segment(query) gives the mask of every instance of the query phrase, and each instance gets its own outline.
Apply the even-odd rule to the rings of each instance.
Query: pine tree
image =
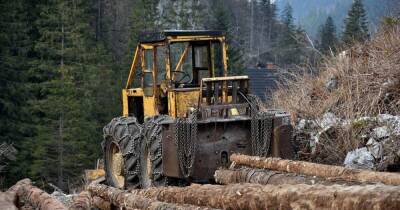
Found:
[[[139,32],[143,32],[147,31],[149,32],[157,30],[159,25],[161,24],[159,19],[160,17],[158,12],[158,8],[159,0],[138,0],[135,5],[132,12],[131,19],[130,37],[131,37],[130,41],[135,43],[130,43],[136,45],[139,36]]]
[[[279,53],[279,62],[282,64],[296,64],[301,62],[302,53],[303,45],[302,47],[303,37],[303,31],[301,28],[297,28],[294,24],[293,11],[292,7],[288,3],[283,10],[282,19],[283,27],[279,39],[276,51]]]
[[[328,54],[331,52],[335,52],[336,46],[337,45],[336,28],[333,21],[332,17],[329,16],[327,19],[325,24],[321,26],[320,33],[320,38],[321,42],[319,47],[322,53],[327,54]]]
[[[205,6],[201,0],[168,0],[160,5],[164,8],[162,8],[162,25],[164,29],[190,30],[198,30],[204,28],[205,16],[206,16],[205,11]]]
[[[345,20],[345,30],[343,34],[342,40],[345,44],[350,45],[354,43],[355,42],[362,42],[369,38],[368,25],[366,11],[365,11],[362,0],[354,0],[354,1],[348,14],[347,18]]]
[[[29,107],[26,101],[30,98],[29,87],[27,83],[30,73],[28,70],[30,66],[30,60],[29,56],[31,52],[32,46],[31,34],[33,29],[31,22],[34,18],[31,18],[28,11],[32,12],[35,9],[29,7],[36,2],[24,0],[18,0],[14,1],[1,1],[0,6],[1,15],[0,20],[0,134],[0,143],[5,142],[12,144],[17,150],[17,160],[11,163],[7,169],[5,174],[0,174],[1,177],[5,177],[4,184],[8,185],[13,184],[19,179],[27,175],[27,170],[31,162],[28,140],[33,133],[32,128],[29,124],[31,121],[30,114],[27,109]]]
[[[261,12],[261,16],[262,24],[261,22],[262,27],[261,34],[262,37],[260,46],[263,51],[259,53],[261,57],[260,59],[264,61],[273,61],[274,59],[274,55],[273,47],[276,45],[277,33],[278,30],[276,26],[277,25],[276,14],[277,10],[276,5],[271,2],[271,0],[261,0],[260,3]]]
[[[211,19],[209,24],[212,30],[220,30],[225,32],[228,46],[228,51],[227,53],[229,58],[228,63],[228,70],[229,74],[233,75],[237,75],[242,74],[244,68],[243,53],[240,47],[240,39],[234,36],[234,28],[231,22],[232,18],[232,14],[230,12],[223,3],[223,0],[215,0],[211,6],[212,10],[212,16],[211,14],[212,19]]]
[[[101,47],[96,47],[95,35],[90,31],[88,13],[89,7],[88,2],[82,0],[70,1],[56,0],[49,2],[44,2],[39,5],[40,15],[36,24],[39,32],[39,37],[36,42],[35,51],[38,57],[32,70],[37,78],[33,86],[37,87],[35,98],[29,102],[35,121],[37,133],[33,139],[34,144],[32,150],[33,163],[30,168],[30,177],[47,182],[56,183],[61,189],[68,189],[71,183],[77,182],[82,173],[83,169],[93,167],[94,160],[99,157],[100,153],[101,132],[98,119],[95,118],[97,112],[102,104],[97,105],[96,102],[107,101],[96,97],[94,90],[101,91],[110,87],[99,88],[103,81],[101,76],[110,75],[105,67],[98,64],[106,61],[103,57],[99,57],[103,51]]]

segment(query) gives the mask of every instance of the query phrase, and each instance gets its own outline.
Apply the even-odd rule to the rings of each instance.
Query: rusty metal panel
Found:
[[[163,141],[162,139],[162,144],[163,166],[163,173],[165,176],[179,178],[183,178],[183,177],[180,171],[179,165],[177,145],[175,142],[174,133],[175,135],[175,125],[173,124],[168,124],[170,125],[165,125],[164,129],[165,129],[162,135]]]
[[[249,119],[244,121],[220,122],[213,122],[206,124],[199,124],[198,131],[198,148],[196,154],[192,179],[197,182],[207,182],[213,179],[213,177],[215,170],[221,167],[228,167],[230,163],[229,160],[229,156],[234,153],[250,154],[251,150],[250,145],[250,130],[247,128],[251,125]]]
[[[293,128],[290,123],[289,119],[289,115],[285,114],[281,115],[277,115],[274,119],[273,124],[273,134],[272,149],[271,156],[276,157],[291,159],[294,157],[294,152],[291,140],[292,140],[292,136]]]

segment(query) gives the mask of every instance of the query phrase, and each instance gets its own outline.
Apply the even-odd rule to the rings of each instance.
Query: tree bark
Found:
[[[297,184],[299,185],[268,185],[250,184],[246,183],[244,184],[218,185],[192,185],[188,187],[169,187],[153,188],[142,190],[133,190],[132,193],[141,196],[165,202],[182,204],[186,203],[195,205],[208,206],[213,208],[230,209],[234,209],[238,210],[243,209],[340,209],[400,209],[400,186],[377,185],[359,186],[348,186],[334,185],[330,186]]]
[[[95,196],[92,198],[93,202],[93,207],[95,207],[101,210],[111,210],[111,203],[97,196]]]
[[[97,196],[104,199],[108,201],[114,205],[124,208],[133,209],[170,209],[183,210],[198,209],[196,210],[205,209],[209,209],[196,206],[188,205],[179,205],[153,200],[149,198],[144,197],[140,195],[136,195],[116,188],[109,187],[104,185],[96,184],[91,184],[88,188],[89,192],[94,196]]]
[[[380,182],[384,184],[393,185],[400,185],[400,174],[395,173],[381,172],[377,172],[365,170],[352,169],[339,166],[334,166],[301,161],[286,160],[278,158],[264,158],[252,156],[241,155],[233,154],[229,159],[237,164],[252,167],[281,171],[292,173],[301,174],[312,176],[316,176],[326,178],[335,178],[342,179],[347,181],[351,181],[367,183],[374,182]]]
[[[26,201],[32,205],[32,206],[36,207],[41,210],[66,210],[66,207],[60,202],[56,199],[52,197],[47,193],[43,191],[38,188],[31,185],[31,181],[29,179],[25,179],[20,181],[15,185],[8,190],[8,192],[16,193],[18,196],[20,200],[22,200]]]
[[[348,185],[354,185],[360,183],[352,182],[347,182],[343,180],[327,180],[322,178],[316,177],[307,176],[290,173],[260,169],[244,168],[239,168],[241,169],[225,170],[221,169],[216,171],[214,176],[217,183],[226,185],[236,183],[253,183],[266,185],[267,184],[279,185],[284,184],[305,184],[312,185],[316,184],[329,185],[337,184]]]
[[[69,208],[69,210],[90,210],[92,205],[92,200],[90,194],[86,191],[84,191],[80,193],[80,194],[73,198],[73,201]]]

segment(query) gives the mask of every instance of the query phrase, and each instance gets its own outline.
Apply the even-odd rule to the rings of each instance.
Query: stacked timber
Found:
[[[188,204],[206,206],[213,208],[228,209],[329,209],[400,209],[400,186],[394,186],[373,185],[363,186],[351,186],[331,185],[333,186],[299,184],[295,185],[266,185],[243,183],[245,184],[217,185],[193,185],[185,188],[177,187],[169,187],[153,188],[142,190],[133,190],[131,193],[164,202],[182,204]]]
[[[253,156],[241,155],[233,154],[230,158],[231,161],[238,165],[284,172],[312,176],[320,177],[321,178],[342,180],[350,182],[371,183],[380,183],[390,185],[400,185],[400,174],[396,173],[380,172],[365,170],[347,168],[339,166],[335,166],[301,161],[286,160],[278,158],[265,158]]]

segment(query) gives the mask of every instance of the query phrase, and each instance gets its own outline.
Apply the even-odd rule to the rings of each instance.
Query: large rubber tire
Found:
[[[157,187],[162,186],[169,186],[171,179],[163,175],[162,145],[162,135],[163,127],[162,123],[172,119],[164,115],[160,115],[149,118],[144,124],[143,129],[143,139],[141,147],[141,188]]]
[[[140,147],[142,139],[142,126],[140,125],[135,117],[119,117],[113,119],[109,124],[105,126],[103,130],[104,138],[103,147],[106,178],[107,183],[111,186],[121,188],[137,188],[140,184]],[[116,180],[113,168],[113,155],[115,154],[116,146],[122,156],[123,163],[123,186]]]

